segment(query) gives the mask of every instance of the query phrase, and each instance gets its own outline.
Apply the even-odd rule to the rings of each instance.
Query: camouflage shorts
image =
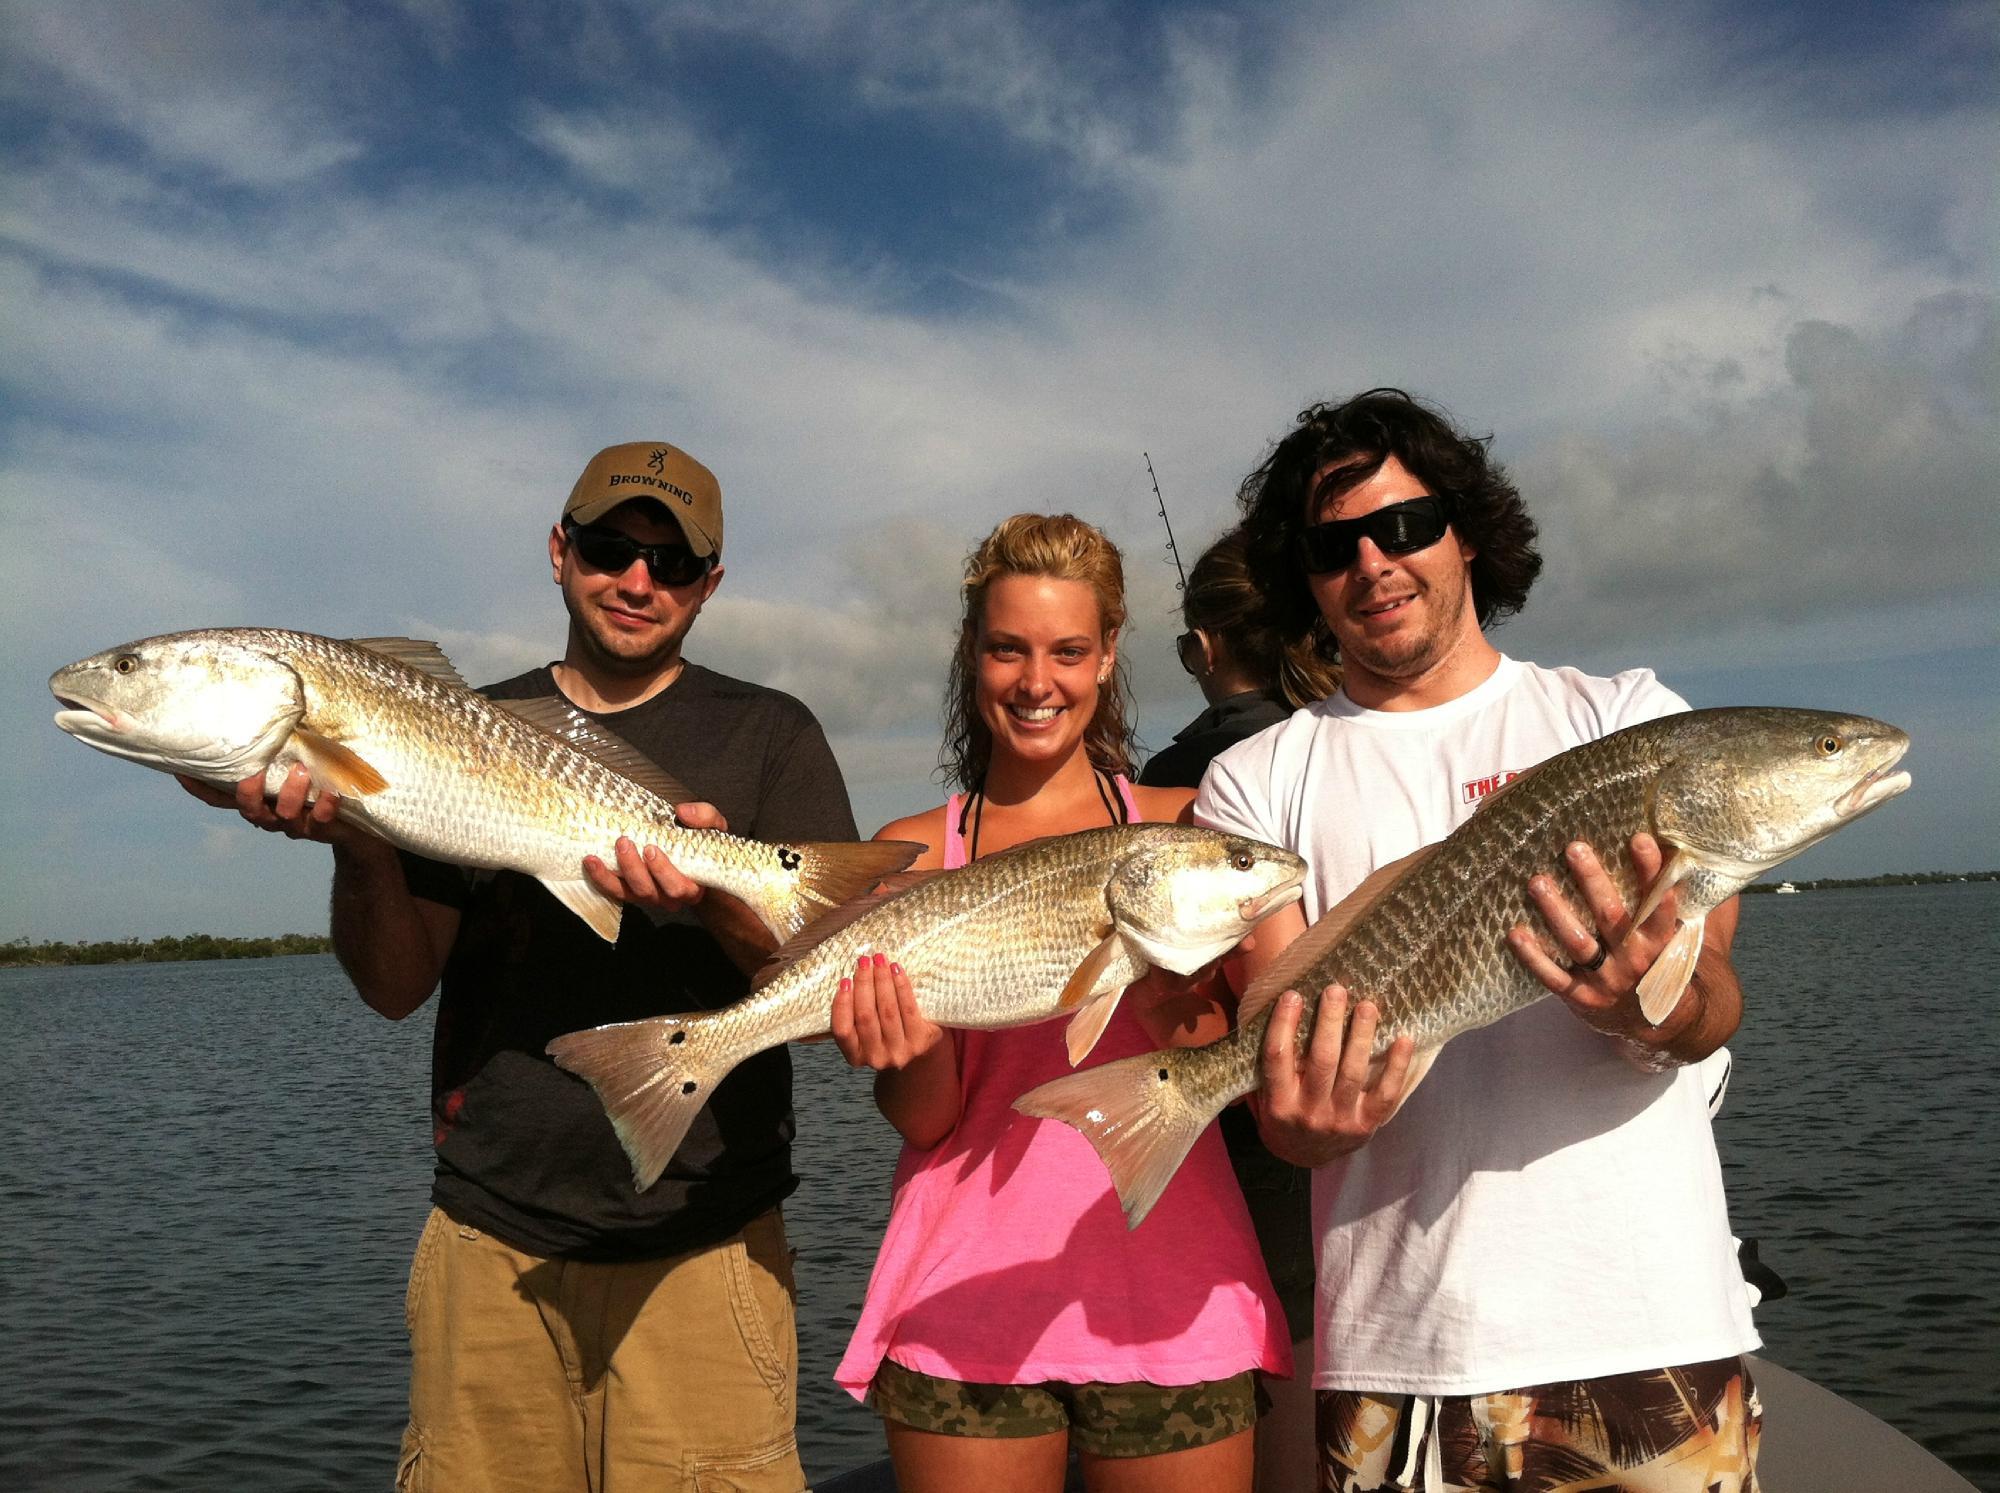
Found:
[[[1045,1383],[1018,1385],[963,1382],[924,1374],[885,1359],[879,1367],[866,1401],[884,1417],[915,1429],[947,1435],[989,1438],[1031,1437],[1068,1430],[1076,1447],[1095,1456],[1115,1458],[1145,1456],[1209,1445],[1253,1428],[1258,1413],[1255,1377],[1250,1370],[1229,1379],[1178,1386],[1161,1386],[1142,1381],[1122,1383]]]
[[[1499,1393],[1438,1397],[1430,1414],[1413,1413],[1410,1396],[1322,1390],[1317,1395],[1321,1493],[1384,1493],[1419,1486],[1436,1493],[1548,1493],[1575,1488],[1616,1489],[1632,1493],[1757,1493],[1755,1466],[1762,1412],[1746,1362],[1732,1357],[1707,1363],[1533,1386]]]

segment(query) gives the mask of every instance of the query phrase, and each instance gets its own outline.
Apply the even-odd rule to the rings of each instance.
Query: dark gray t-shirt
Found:
[[[484,875],[406,855],[406,876],[413,894],[459,909],[463,919],[443,974],[433,1051],[434,1201],[451,1216],[537,1255],[603,1260],[658,1257],[722,1240],[795,1190],[789,1148],[794,1132],[789,1054],[781,1046],[743,1063],[717,1088],[659,1182],[636,1194],[627,1160],[595,1095],[584,1081],[555,1067],[542,1048],[556,1035],[605,1023],[725,1006],[745,995],[749,984],[691,912],[656,926],[645,913],[628,909],[616,946],[606,943],[532,879],[509,871]],[[799,700],[689,664],[671,687],[631,710],[592,717],[722,811],[732,832],[768,841],[853,840],[855,829],[843,782],[818,724]],[[493,698],[535,698],[559,693],[546,667],[484,689]]]

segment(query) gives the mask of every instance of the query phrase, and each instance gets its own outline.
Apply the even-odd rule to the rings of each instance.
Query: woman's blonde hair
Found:
[[[1108,644],[1127,620],[1120,551],[1099,529],[1071,515],[1018,514],[1002,521],[969,556],[964,568],[962,619],[947,684],[941,772],[956,789],[967,792],[982,783],[991,758],[992,734],[977,709],[978,637],[988,587],[1001,576],[1018,575],[1082,582],[1091,588],[1100,618],[1100,640]],[[1098,688],[1098,704],[1083,739],[1087,755],[1094,766],[1109,773],[1130,773],[1135,747],[1122,659]]]
[[[1294,710],[1330,696],[1340,684],[1336,642],[1322,618],[1301,635],[1288,640],[1249,570],[1246,533],[1240,526],[1219,537],[1192,565],[1183,596],[1182,613],[1186,627],[1200,630],[1222,644],[1230,660],[1264,690],[1276,689]]]

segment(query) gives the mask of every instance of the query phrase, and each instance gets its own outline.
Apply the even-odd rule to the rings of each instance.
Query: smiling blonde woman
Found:
[[[1091,1490],[1248,1490],[1257,1402],[1254,1371],[1289,1372],[1288,1336],[1219,1137],[1211,1132],[1143,1231],[1128,1232],[1102,1168],[1074,1130],[1016,1114],[1011,1102],[1034,1084],[1070,1071],[1060,1028],[1053,1024],[996,1032],[945,1031],[923,1020],[900,969],[861,964],[835,1004],[834,1035],[851,1062],[877,1068],[876,1103],[905,1139],[892,1216],[838,1381],[882,1413],[899,1486],[906,1490],[1060,1489],[1072,1444]],[[926,844],[916,868],[952,868],[1041,836],[1124,822],[1185,819],[1189,790],[1135,788],[1129,781],[1131,730],[1117,651],[1126,609],[1119,553],[1102,532],[1070,515],[1019,515],[1002,522],[966,561],[961,629],[948,686],[945,761],[957,789],[944,804],[884,827],[879,835]],[[1164,988],[1129,995],[1088,1062],[1214,1037],[1227,1027],[1222,1009],[1200,996]]]

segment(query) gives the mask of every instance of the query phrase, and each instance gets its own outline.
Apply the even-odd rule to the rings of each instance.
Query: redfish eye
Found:
[[[1238,850],[1231,855],[1230,862],[1233,868],[1240,872],[1248,872],[1254,864],[1254,857],[1248,850]]]
[[[113,669],[120,674],[130,674],[137,668],[138,662],[135,655],[120,655],[114,662]]]
[[[1815,743],[1815,749],[1821,758],[1832,758],[1840,753],[1844,745],[1842,740],[1838,735],[1828,734],[1819,737]]]

